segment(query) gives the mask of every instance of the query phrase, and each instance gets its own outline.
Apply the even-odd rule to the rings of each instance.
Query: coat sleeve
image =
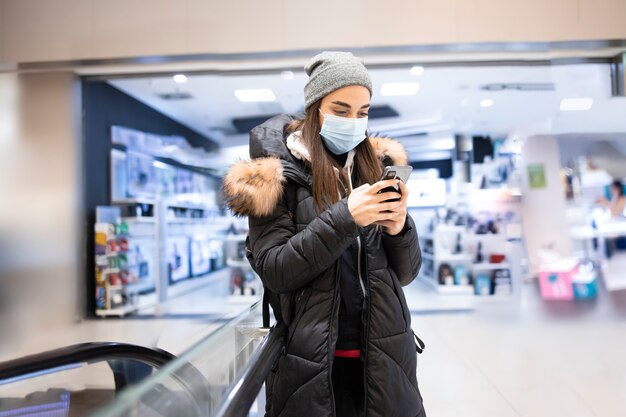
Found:
[[[325,270],[333,265],[340,255],[345,251],[358,235],[358,227],[348,209],[346,198],[326,210],[308,224],[306,228],[298,233],[284,201],[279,202],[273,214],[262,218],[249,216],[249,229],[250,245],[256,269],[263,279],[265,285],[274,292],[283,293],[296,290],[304,286]]]
[[[392,236],[383,232],[382,238],[382,242],[390,265],[396,274],[402,286],[405,286],[412,282],[418,274],[421,267],[422,259],[418,238],[414,222],[411,216],[408,213],[407,216],[404,229],[398,235]]]

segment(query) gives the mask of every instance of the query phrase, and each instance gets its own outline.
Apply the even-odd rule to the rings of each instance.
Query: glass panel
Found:
[[[88,415],[98,409],[114,400],[117,391],[127,386],[138,383],[153,373],[154,368],[149,365],[133,360],[107,360],[91,363],[78,363],[20,377],[0,381],[0,416],[44,416],[48,417]]]
[[[239,379],[262,338],[267,334],[266,330],[260,329],[261,317],[261,305],[257,302],[249,311],[229,321],[212,334],[143,382],[122,392],[117,400],[95,414],[97,417],[146,416],[206,416],[214,414],[232,385]]]

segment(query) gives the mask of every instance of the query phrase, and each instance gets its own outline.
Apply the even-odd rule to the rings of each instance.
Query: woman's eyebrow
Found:
[[[331,103],[333,104],[340,105],[340,106],[345,107],[349,109],[351,109],[351,105],[347,103],[340,101],[335,101]],[[361,105],[361,109],[369,108],[370,106],[370,104],[369,103],[362,106]]]
[[[332,103],[332,104],[336,104],[347,108],[349,109],[352,107],[349,104],[341,101],[335,101],[333,102]]]

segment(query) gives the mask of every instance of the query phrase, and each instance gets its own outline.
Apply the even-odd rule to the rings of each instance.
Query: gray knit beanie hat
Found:
[[[358,85],[366,87],[372,96],[372,84],[368,72],[361,59],[348,52],[329,51],[325,51],[312,58],[305,67],[305,71],[309,76],[309,80],[304,89],[305,103],[305,109],[328,94],[343,87],[354,85]]]

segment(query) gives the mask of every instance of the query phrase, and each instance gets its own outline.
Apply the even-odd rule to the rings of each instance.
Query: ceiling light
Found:
[[[418,92],[420,88],[420,83],[410,82],[408,83],[383,83],[381,90],[381,96],[403,96],[414,95]]]
[[[283,71],[281,74],[281,78],[284,80],[292,80],[294,77],[294,73],[291,71]]]
[[[591,98],[566,98],[561,101],[560,106],[560,111],[583,111],[588,110],[592,107],[594,100]]]
[[[482,99],[480,103],[481,107],[482,107],[486,108],[491,107],[494,105],[494,101],[491,99]]]
[[[173,76],[173,80],[177,83],[186,83],[187,81],[187,77],[183,74],[177,74]]]
[[[423,74],[424,72],[424,67],[420,66],[413,66],[410,71],[411,75],[418,76]]]
[[[276,97],[272,90],[268,89],[251,89],[247,90],[235,90],[234,93],[237,98],[242,102],[268,102],[275,101]]]

